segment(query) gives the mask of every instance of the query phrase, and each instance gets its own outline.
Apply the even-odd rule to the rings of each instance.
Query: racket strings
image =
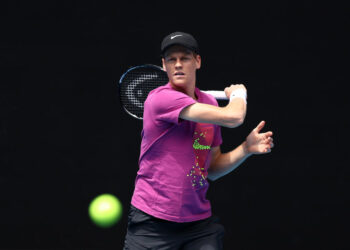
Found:
[[[167,83],[168,79],[166,73],[160,70],[157,71],[153,68],[138,68],[129,71],[125,74],[120,83],[120,97],[124,107],[126,111],[139,118],[143,118],[143,113],[144,103],[150,91],[154,89]]]

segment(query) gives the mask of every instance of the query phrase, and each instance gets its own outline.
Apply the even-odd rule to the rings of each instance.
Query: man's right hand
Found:
[[[224,90],[227,97],[230,98],[231,93],[235,90],[242,89],[246,91],[247,91],[246,87],[242,84],[233,84],[230,86],[225,88]]]

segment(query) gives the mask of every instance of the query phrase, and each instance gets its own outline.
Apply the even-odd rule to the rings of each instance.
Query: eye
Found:
[[[175,58],[168,58],[167,61],[170,62],[174,62],[175,60]]]

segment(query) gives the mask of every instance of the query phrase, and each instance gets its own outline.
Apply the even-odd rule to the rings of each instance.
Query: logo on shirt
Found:
[[[208,185],[207,176],[208,174],[205,168],[208,159],[209,161],[208,155],[210,154],[211,144],[213,140],[214,131],[212,125],[208,126],[205,124],[197,123],[196,129],[193,136],[193,147],[195,158],[194,164],[190,170],[189,174],[187,174],[191,181],[192,187],[196,188],[200,188]]]
[[[201,138],[197,138],[194,142],[193,144],[193,148],[199,150],[207,150],[211,149],[211,146],[207,145],[202,145],[197,141]]]

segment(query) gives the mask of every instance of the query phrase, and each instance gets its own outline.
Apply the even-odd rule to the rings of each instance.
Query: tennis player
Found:
[[[197,42],[192,35],[181,32],[175,32],[165,37],[161,45],[162,64],[169,78],[169,83],[150,92],[145,102],[144,109],[142,139],[138,171],[128,219],[128,226],[125,240],[124,249],[192,249],[223,249],[224,228],[216,216],[212,215],[210,202],[205,198],[209,185],[208,180],[213,181],[231,172],[251,155],[269,153],[273,145],[272,132],[260,133],[266,122],[261,121],[257,126],[247,137],[243,143],[228,153],[222,153],[220,147],[222,140],[220,126],[234,128],[241,125],[244,121],[247,107],[247,90],[243,84],[235,84],[224,89],[229,101],[225,107],[219,107],[217,101],[211,96],[200,91],[196,86],[196,70],[201,67],[201,59]]]

